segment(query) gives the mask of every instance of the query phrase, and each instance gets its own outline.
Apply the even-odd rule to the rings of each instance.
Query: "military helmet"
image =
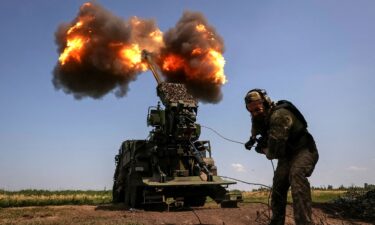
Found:
[[[245,100],[245,105],[249,104],[248,103],[260,100],[264,103],[267,108],[271,107],[272,103],[272,101],[268,95],[267,94],[266,90],[262,89],[256,89],[258,88],[248,91],[247,93],[244,100]]]

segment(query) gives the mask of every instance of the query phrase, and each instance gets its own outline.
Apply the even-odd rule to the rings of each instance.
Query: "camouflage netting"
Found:
[[[375,189],[373,190],[368,191],[364,194],[358,196],[354,195],[347,197],[340,198],[334,201],[334,205],[342,211],[341,215],[345,217],[364,219],[374,221],[375,219]]]
[[[163,82],[158,85],[157,89],[157,93],[164,105],[170,104],[172,102],[177,102],[181,100],[187,103],[193,104],[197,104],[197,102],[193,97],[192,95],[188,93],[186,88],[185,85],[178,83],[169,83]]]

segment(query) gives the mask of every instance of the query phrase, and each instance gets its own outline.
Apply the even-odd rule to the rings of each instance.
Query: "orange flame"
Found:
[[[196,27],[197,31],[200,32],[206,32],[207,31],[205,26],[202,24],[198,24]]]
[[[201,33],[201,34],[204,38],[208,40],[215,41],[214,35],[211,31],[207,30],[207,29],[203,24],[199,24],[195,27],[198,32]]]
[[[192,52],[191,54],[194,55],[201,55],[202,53],[202,49],[200,48],[195,48]]]
[[[142,61],[142,56],[141,51],[138,44],[132,44],[132,45],[121,48],[120,53],[120,58],[122,59],[122,63],[124,63],[127,67],[138,70],[145,71],[146,71],[148,67],[146,66],[148,65],[143,62]]]
[[[221,53],[213,49],[203,50],[200,48],[195,48],[191,53],[192,56],[201,56],[200,64],[204,67],[204,64],[209,65],[213,70],[212,74],[207,74],[207,77],[215,83],[220,84],[225,84],[227,81],[224,71],[225,59]],[[204,72],[200,70],[200,66],[196,67],[191,67],[183,57],[175,54],[169,54],[163,59],[162,66],[162,70],[169,72],[175,72],[181,70],[183,70],[187,76],[191,79],[199,79],[198,75]]]
[[[62,65],[63,65],[71,58],[79,62],[81,62],[81,52],[85,41],[83,37],[77,36],[78,37],[71,38],[67,40],[67,45],[62,54],[60,55],[59,60],[61,64]]]
[[[115,51],[119,51],[118,56],[124,66],[130,69],[140,71],[142,72],[147,70],[147,64],[142,61],[141,49],[145,49],[158,50],[163,43],[163,33],[158,29],[155,30],[147,34],[143,40],[138,36],[142,36],[137,29],[137,27],[142,26],[142,21],[136,17],[133,17],[130,22],[134,28],[133,31],[134,31],[131,43],[125,43],[121,42],[113,43],[115,42],[109,43],[109,47],[115,47]],[[66,32],[66,45],[59,57],[59,61],[61,65],[65,65],[68,61],[73,60],[80,63],[83,57],[85,43],[91,40],[89,36],[80,31],[88,31],[90,36],[92,30],[86,26],[90,24],[88,23],[96,18],[87,15],[79,17],[77,22],[70,27]],[[92,3],[85,3],[80,7],[90,7]]]
[[[212,49],[211,48],[206,56],[208,61],[212,63],[215,67],[215,71],[213,75],[213,77],[216,83],[226,84],[227,80],[225,76],[224,71],[225,60],[222,54],[219,52]]]
[[[74,59],[76,61],[81,62],[81,57],[83,49],[85,43],[89,41],[89,38],[82,35],[75,35],[74,32],[75,32],[84,26],[84,24],[88,22],[94,18],[92,17],[81,17],[73,26],[68,29],[66,33],[67,37],[66,47],[59,57],[59,60],[61,64],[62,65],[66,64],[70,59]],[[89,3],[86,4],[90,5]]]
[[[163,70],[168,71],[177,71],[185,68],[185,60],[181,57],[177,55],[171,54],[170,54],[163,60],[163,64],[162,66]]]
[[[75,31],[75,30],[80,28],[81,26],[82,28],[83,22],[82,21],[78,21],[75,25],[70,28],[69,29],[67,32],[68,35]]]

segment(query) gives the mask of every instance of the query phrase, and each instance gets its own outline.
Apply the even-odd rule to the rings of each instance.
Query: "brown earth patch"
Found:
[[[224,225],[231,225],[268,224],[269,220],[269,211],[267,205],[251,203],[243,203],[237,208],[221,208],[215,204],[208,204],[204,207],[191,208],[185,209],[173,209],[173,211],[148,211],[133,209],[125,209],[123,205],[77,206],[58,206],[38,207],[0,208],[0,224],[19,225],[46,225],[59,224],[108,225],[193,225],[197,224]],[[313,211],[313,215],[315,223],[320,225],[327,224],[334,225],[352,224],[369,225],[373,222],[357,221],[349,219],[334,218],[336,215],[327,213],[319,207],[314,207]],[[292,208],[288,204],[286,224],[293,225],[294,223],[292,213]]]

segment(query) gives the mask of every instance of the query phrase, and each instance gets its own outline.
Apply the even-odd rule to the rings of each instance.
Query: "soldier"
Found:
[[[250,150],[257,141],[256,152],[265,154],[268,159],[279,159],[273,180],[272,197],[271,203],[272,213],[271,225],[283,225],[285,221],[285,213],[287,201],[287,193],[290,186],[293,200],[293,207],[295,223],[298,225],[313,224],[311,216],[311,192],[309,182],[307,178],[311,175],[319,158],[317,149],[313,138],[307,129],[307,124],[303,116],[293,104],[285,100],[278,101],[277,103],[272,102],[264,89],[253,89],[248,92],[245,97],[246,108],[250,112],[252,123],[251,136],[249,141],[245,143],[245,148]]]

